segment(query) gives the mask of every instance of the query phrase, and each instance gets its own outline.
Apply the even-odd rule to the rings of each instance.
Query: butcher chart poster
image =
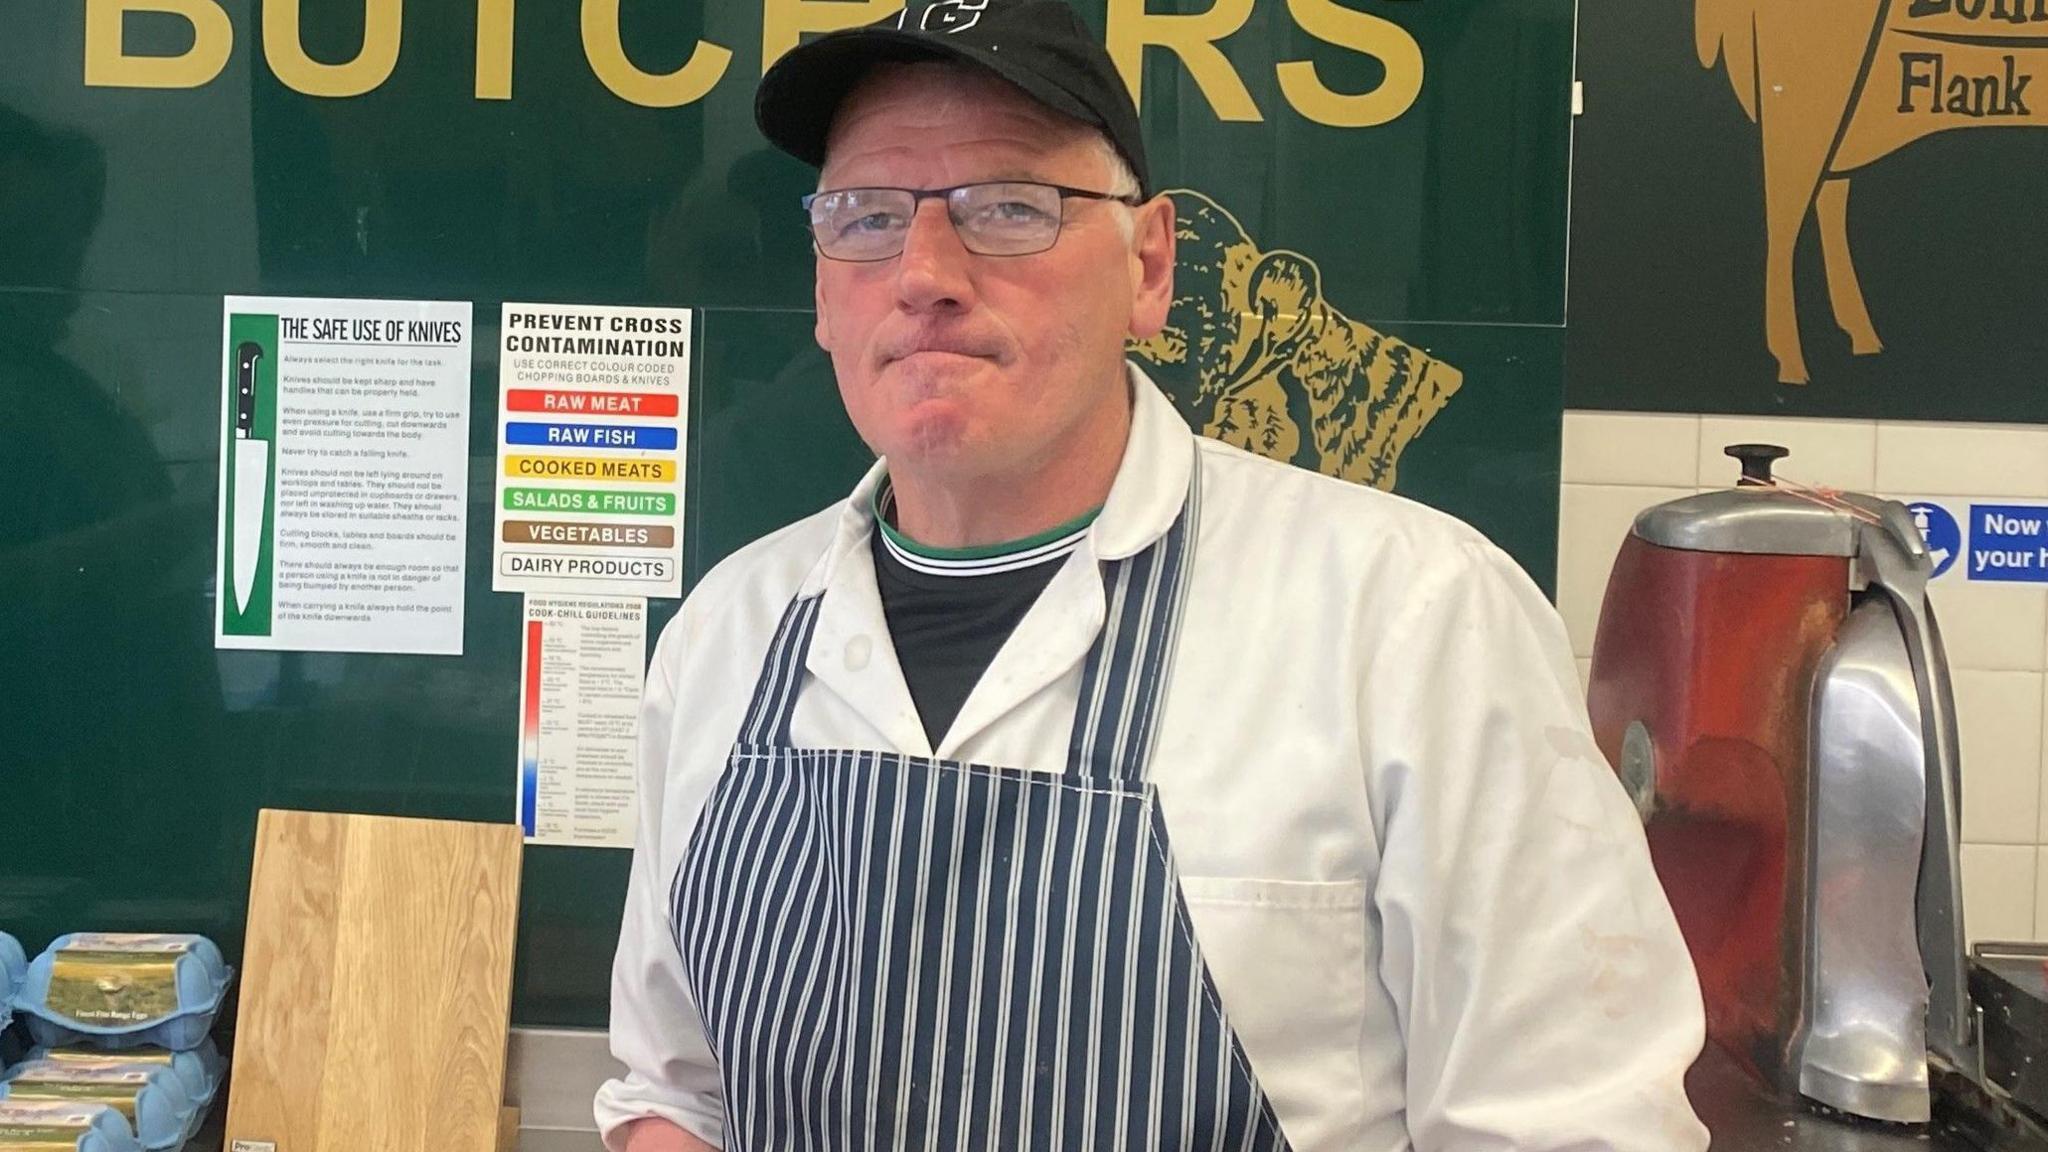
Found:
[[[1584,0],[1579,30],[1583,112],[1574,127],[1566,400],[1568,407],[1849,418],[2048,421],[2048,393],[2036,368],[2047,357],[2048,221],[2040,210],[2048,153],[2048,11],[2042,0],[1674,0]]]

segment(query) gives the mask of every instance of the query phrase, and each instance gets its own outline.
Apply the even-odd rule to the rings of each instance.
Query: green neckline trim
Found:
[[[891,542],[905,551],[925,559],[951,561],[967,561],[995,559],[1030,550],[1075,534],[1091,526],[1103,509],[1098,507],[1076,518],[1047,530],[1021,539],[991,545],[956,548],[942,548],[919,543],[897,530],[881,513],[881,499],[891,490],[885,477],[871,496],[871,507],[876,525]]]

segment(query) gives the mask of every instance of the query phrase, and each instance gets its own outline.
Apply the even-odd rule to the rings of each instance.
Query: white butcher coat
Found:
[[[826,591],[791,734],[796,746],[865,748],[1061,772],[1084,659],[1105,613],[1098,562],[1136,554],[1165,533],[1184,503],[1191,466],[1203,469],[1196,563],[1152,769],[1200,947],[1252,1065],[1295,1152],[1593,1152],[1690,1152],[1708,1142],[1683,1093],[1681,1077],[1703,1044],[1703,1014],[1693,966],[1652,868],[1636,813],[1591,739],[1570,649],[1558,615],[1515,563],[1465,523],[1399,497],[1308,473],[1193,435],[1165,396],[1133,366],[1134,418],[1126,453],[1102,512],[978,682],[940,747],[930,747],[897,664],[877,590],[868,536],[879,463],[846,500],[746,547],[708,573],[661,636],[647,680],[641,732],[638,838],[614,975],[611,1046],[629,1072],[600,1090],[595,1112],[614,1149],[626,1121],[653,1114],[721,1144],[721,1090],[669,927],[671,882],[734,739],[774,628],[792,597]]]

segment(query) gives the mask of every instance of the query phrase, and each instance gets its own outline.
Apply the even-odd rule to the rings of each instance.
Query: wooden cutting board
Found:
[[[225,1145],[236,1152],[494,1152],[499,1143],[523,839],[517,826],[273,810],[259,813]]]

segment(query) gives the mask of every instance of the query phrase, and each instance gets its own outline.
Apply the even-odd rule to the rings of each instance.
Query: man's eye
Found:
[[[1012,200],[999,202],[991,206],[992,219],[1005,223],[1031,223],[1043,221],[1049,216],[1037,205],[1024,201]]]
[[[1035,233],[1053,222],[1053,218],[1038,206],[1028,201],[1011,199],[993,201],[976,208],[968,222],[973,227],[989,231],[1011,232],[1028,230]]]
[[[898,214],[887,212],[872,212],[847,221],[840,226],[839,231],[840,235],[853,235],[882,233],[902,229],[904,219]]]

